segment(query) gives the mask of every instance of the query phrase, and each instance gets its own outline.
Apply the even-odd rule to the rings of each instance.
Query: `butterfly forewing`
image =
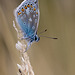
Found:
[[[16,8],[15,13],[15,17],[17,22],[21,29],[24,33],[24,37],[32,37],[32,35],[36,35],[37,30],[38,26],[39,18],[39,11],[38,4],[38,0],[26,0],[25,2],[25,0]]]

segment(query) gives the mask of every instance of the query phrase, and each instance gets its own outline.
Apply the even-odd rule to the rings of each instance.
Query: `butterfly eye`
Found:
[[[37,37],[35,37],[35,42],[37,39]]]

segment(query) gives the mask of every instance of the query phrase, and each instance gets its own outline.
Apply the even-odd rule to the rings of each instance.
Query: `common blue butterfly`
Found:
[[[38,42],[40,38],[38,37],[37,32],[39,22],[39,18],[40,12],[39,11],[38,0],[25,0],[15,9],[14,13],[16,21],[21,30],[22,30],[23,34],[23,36],[25,37],[21,38],[26,40],[28,44],[27,43],[27,47],[25,51],[27,51],[31,44],[31,43],[35,41]]]

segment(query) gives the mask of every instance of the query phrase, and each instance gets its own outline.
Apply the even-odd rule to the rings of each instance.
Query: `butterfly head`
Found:
[[[37,43],[40,39],[41,38],[37,35],[36,34],[34,39]]]

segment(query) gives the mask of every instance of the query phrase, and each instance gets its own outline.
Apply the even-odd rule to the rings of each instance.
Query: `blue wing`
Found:
[[[34,34],[35,36],[38,28],[39,18],[39,14],[38,1],[36,0],[30,0],[32,1],[26,0],[25,2],[25,0],[16,8],[15,13],[15,18],[17,22],[24,34],[24,37],[28,37],[28,38],[33,36]]]

